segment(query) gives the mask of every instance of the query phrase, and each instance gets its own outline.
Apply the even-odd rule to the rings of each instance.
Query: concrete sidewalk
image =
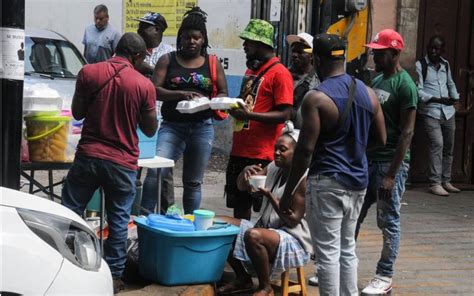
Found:
[[[453,194],[449,197],[440,197],[429,194],[425,188],[409,189],[404,196],[401,221],[402,233],[400,253],[397,261],[392,295],[474,295],[474,191],[464,191],[458,194]],[[382,246],[382,236],[376,224],[376,211],[373,205],[363,225],[357,245],[357,251],[359,259],[359,288],[363,289],[374,274],[376,265]],[[225,172],[206,172],[203,191],[202,207],[223,215],[233,215],[225,206],[225,201],[223,197],[223,189],[225,181]],[[169,288],[153,285],[145,288],[150,292],[139,291],[120,293],[128,296],[156,295],[155,292],[162,291],[166,296]],[[177,203],[181,204],[182,189],[179,175],[180,171],[176,170],[175,179]],[[307,278],[313,274],[314,266],[310,265],[305,268]],[[319,295],[317,288],[309,287],[308,295]]]
[[[402,229],[401,247],[395,270],[393,295],[474,295],[474,191],[466,191],[446,197],[440,197],[429,194],[426,189],[409,189],[403,199],[401,223]],[[359,288],[363,288],[374,274],[376,263],[380,255],[382,240],[381,234],[376,225],[375,212],[375,205],[370,211],[362,228],[357,245],[357,251],[359,259]],[[219,171],[208,171],[204,178],[202,208],[211,209],[218,214],[227,215],[233,214],[225,206],[223,191],[225,180],[225,172]],[[155,285],[130,287],[119,295],[130,296],[161,295],[181,295],[185,292],[187,287],[176,287],[172,288]],[[175,180],[177,203],[181,204],[182,189],[180,177],[181,171],[178,163],[175,173]],[[201,286],[191,295],[211,295],[208,286]],[[311,276],[314,271],[314,266],[310,265],[305,268],[307,277]],[[309,287],[308,295],[319,295],[316,288]],[[26,187],[22,190],[27,191]]]

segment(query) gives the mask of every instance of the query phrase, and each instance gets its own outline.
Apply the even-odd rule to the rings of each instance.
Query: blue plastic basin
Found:
[[[174,231],[169,229],[155,228],[148,225],[146,218],[138,217],[134,219],[138,229],[139,247],[139,272],[142,277],[167,286],[206,283],[212,283],[217,281],[221,278],[225,263],[234,239],[239,232],[239,228],[232,225],[214,230],[194,231]]]

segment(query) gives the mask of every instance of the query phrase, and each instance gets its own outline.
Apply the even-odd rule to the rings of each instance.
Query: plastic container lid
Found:
[[[194,231],[195,227],[193,223],[186,219],[179,219],[162,215],[156,214],[150,214],[147,218],[147,225],[153,228],[170,230],[173,231]]]
[[[148,220],[144,217],[135,217],[134,221],[136,225],[154,233],[160,234],[160,235],[168,237],[178,237],[182,238],[201,237],[214,237],[227,236],[231,235],[231,236],[239,234],[240,229],[239,227],[232,225],[222,228],[199,231],[191,230],[193,231],[175,231],[163,228],[158,228],[152,227],[148,224]]]
[[[226,110],[240,107],[239,102],[242,104],[245,104],[243,100],[240,98],[219,97],[218,97],[211,99],[210,103],[209,104],[210,108],[214,110]]]
[[[25,120],[34,121],[53,122],[63,122],[70,121],[71,119],[71,117],[65,116],[28,116],[30,117],[25,117]]]
[[[193,213],[195,217],[198,216],[209,218],[213,218],[215,215],[216,214],[212,211],[204,210],[194,210],[194,212]]]

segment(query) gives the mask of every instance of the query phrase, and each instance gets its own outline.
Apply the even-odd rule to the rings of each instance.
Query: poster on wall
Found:
[[[0,50],[1,48],[0,59],[0,78],[6,79],[23,80],[24,78],[24,58],[25,54],[24,49],[24,30],[19,29],[7,28],[0,28],[1,39]]]
[[[197,6],[197,0],[125,0],[123,2],[124,32],[136,32],[138,28],[138,19],[148,12],[157,12],[163,15],[167,22],[168,26],[167,30],[164,32],[164,36],[176,36],[178,30],[181,24],[182,17],[184,13],[194,6]]]

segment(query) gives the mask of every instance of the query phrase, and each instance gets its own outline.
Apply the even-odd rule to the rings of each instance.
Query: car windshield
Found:
[[[68,41],[31,37],[25,36],[25,75],[38,74],[44,74],[53,77],[76,78],[79,71],[85,63],[77,49]]]

